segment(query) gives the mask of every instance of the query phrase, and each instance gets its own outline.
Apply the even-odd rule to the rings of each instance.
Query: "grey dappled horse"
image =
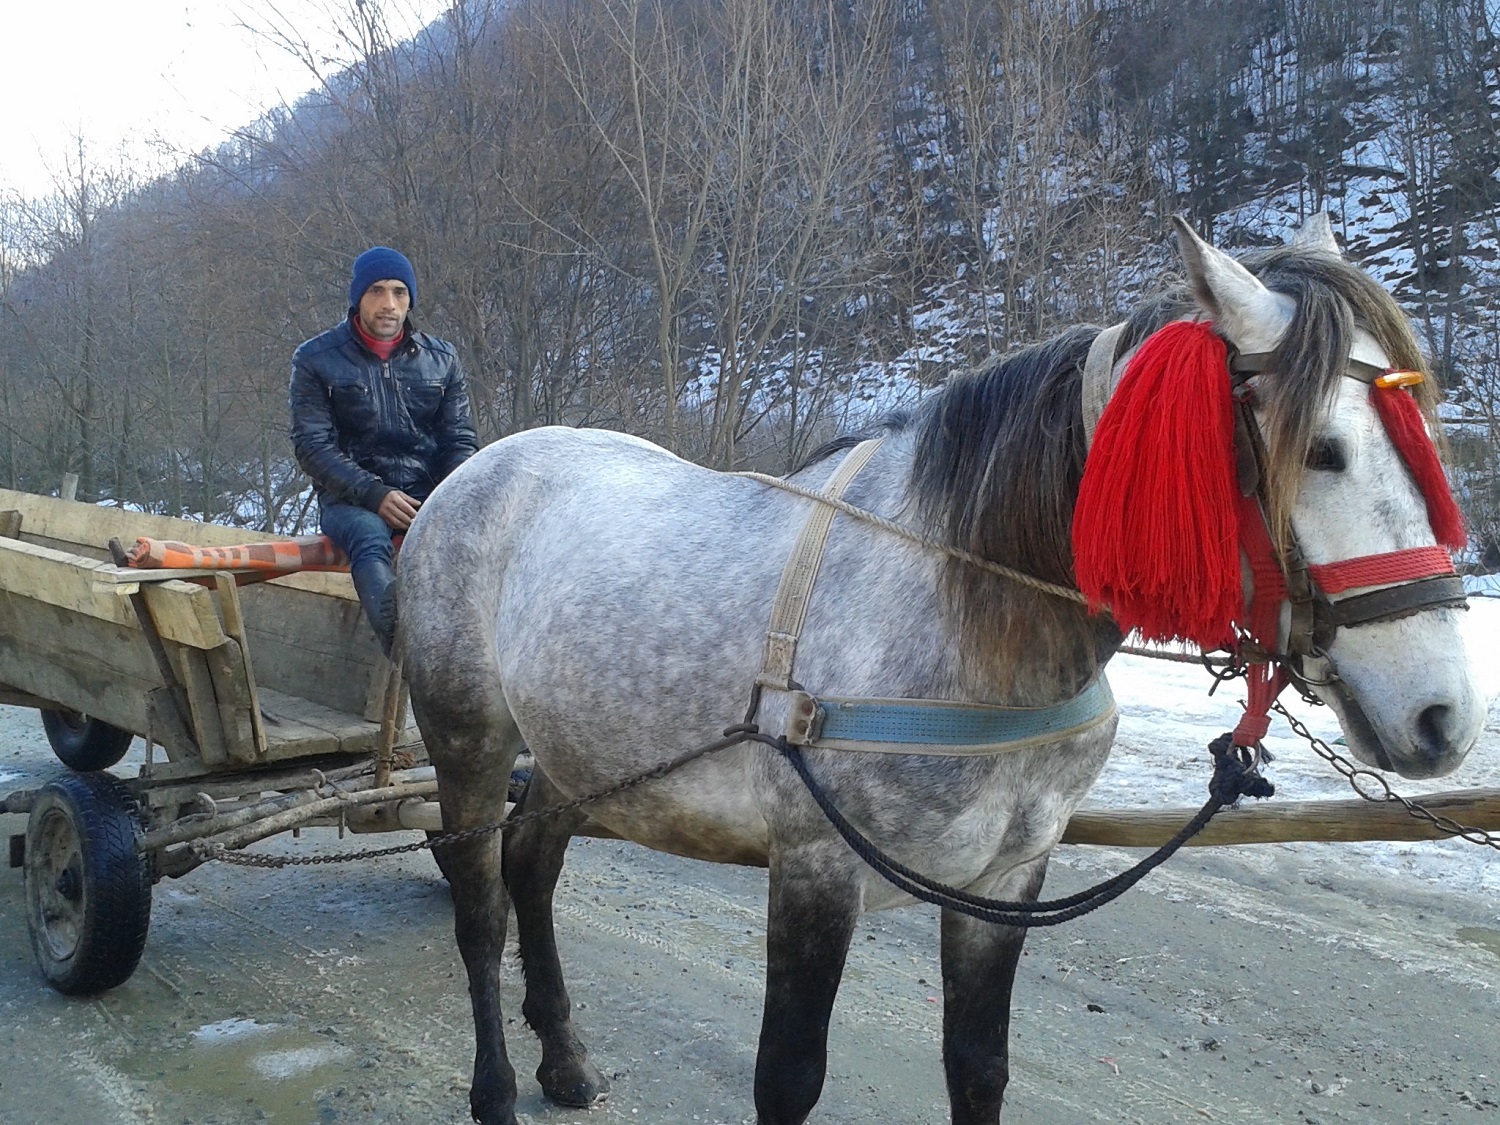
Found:
[[[602,788],[715,738],[745,713],[783,566],[815,503],[745,477],[706,471],[634,436],[546,427],[483,448],[426,502],[401,552],[401,640],[415,713],[437,773],[446,829],[455,832],[500,818],[513,761],[524,740],[536,759],[526,812]],[[1366,386],[1340,376],[1356,349],[1404,367],[1420,363],[1413,335],[1391,298],[1337,255],[1325,226],[1289,248],[1247,255],[1242,266],[1180,228],[1189,283],[1144,304],[1128,321],[1122,353],[1171,320],[1207,315],[1238,349],[1298,357],[1307,366],[1257,375],[1257,414],[1279,458],[1266,471],[1307,556],[1317,563],[1434,543],[1421,497],[1374,416]],[[587,815],[626,839],[687,857],[769,867],[766,991],[753,1094],[761,1125],[802,1123],[822,1092],[829,1018],[858,916],[912,901],[872,872],[830,827],[785,759],[761,744],[741,744],[587,808]],[[840,515],[831,533],[796,655],[796,680],[817,693],[1041,706],[1080,694],[1122,640],[1111,620]],[[945,542],[1058,584],[1073,583],[1069,528],[1086,454],[1079,376],[1097,329],[1077,328],[952,380],[897,423],[845,493],[847,501]],[[903,863],[943,883],[995,899],[1036,900],[1051,849],[1104,764],[1116,726],[1112,715],[1084,732],[986,757],[951,757],[809,749],[805,758],[845,816]],[[523,1015],[543,1046],[537,1077],[550,1099],[586,1106],[607,1089],[574,1029],[555,942],[550,902],[568,841],[585,816],[572,810],[506,837],[485,836],[445,849],[458,945],[468,972],[477,1038],[471,1112],[484,1125],[514,1124],[515,1077],[505,1049],[499,978],[509,896],[516,910],[526,987]],[[1424,777],[1451,771],[1478,737],[1484,707],[1467,670],[1454,609],[1435,608],[1339,633],[1330,651],[1370,721],[1349,736],[1355,754]],[[1010,997],[1025,931],[942,911],[943,1058],[954,1123],[997,1122],[1006,1083]],[[793,478],[820,489],[850,448],[840,443]],[[784,729],[789,694],[766,690],[757,720],[767,732]],[[1337,444],[1339,460],[1303,462]]]

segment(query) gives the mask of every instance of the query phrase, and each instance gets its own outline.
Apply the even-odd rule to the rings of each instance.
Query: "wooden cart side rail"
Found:
[[[81,556],[15,539],[0,538],[0,591],[129,628],[139,628],[131,604],[114,581],[100,581],[95,572],[108,566]],[[223,644],[226,638],[213,605],[211,591],[192,584],[172,581],[152,584],[144,591],[162,639],[199,649],[213,649]]]
[[[1453,838],[1451,834],[1411,815],[1399,802],[1372,802],[1356,799],[1254,804],[1226,810],[1218,814],[1199,835],[1188,841],[1189,846],[1206,846],[1298,842],[1408,841]],[[1160,847],[1199,811],[1193,807],[1143,810],[1086,809],[1075,813],[1064,834],[1063,843],[1133,847]],[[1500,789],[1475,789],[1437,793],[1410,798],[1425,808],[1465,826],[1489,832],[1500,830]]]
[[[286,538],[276,534],[151,514],[114,507],[104,507],[0,488],[0,511],[18,511],[21,516],[20,534],[26,541],[66,551],[75,546],[90,557],[108,558],[106,544],[111,537],[119,537],[128,548],[138,536],[175,540],[205,546],[225,546]],[[278,583],[341,597],[355,597],[347,575],[315,572],[291,575],[274,580]]]

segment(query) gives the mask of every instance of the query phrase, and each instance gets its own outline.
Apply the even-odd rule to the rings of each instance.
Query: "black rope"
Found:
[[[1044,902],[1022,902],[989,899],[939,884],[886,855],[844,818],[814,778],[799,747],[783,739],[757,738],[776,747],[795,769],[824,815],[861,859],[894,886],[920,900],[994,924],[1030,928],[1057,925],[1093,911],[1123,894],[1182,847],[1221,809],[1237,802],[1242,796],[1269,797],[1275,791],[1271,783],[1255,771],[1251,762],[1232,743],[1232,734],[1225,733],[1208,746],[1214,762],[1209,801],[1172,839],[1137,865],[1093,887],[1061,899]]]

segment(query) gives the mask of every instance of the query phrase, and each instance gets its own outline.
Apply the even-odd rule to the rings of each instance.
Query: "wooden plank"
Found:
[[[249,693],[250,717],[257,756],[264,756],[268,739],[261,718],[260,701],[237,588],[231,575],[220,573],[215,576],[219,611],[222,615],[224,630],[239,646],[244,672],[244,681]]]
[[[307,698],[336,711],[364,715],[370,683],[382,661],[379,646],[356,601],[323,596],[305,590],[281,588],[275,582],[239,590],[246,628],[255,652],[257,685]]]
[[[6,686],[0,685],[0,705],[35,708],[36,709],[56,709],[58,705],[55,700],[51,700]]]
[[[110,536],[119,536],[128,548],[140,536],[217,546],[278,539],[283,537],[263,532],[162,516],[115,507],[74,502],[0,488],[0,508],[13,508],[26,513],[26,532],[104,549]]]
[[[162,686],[160,673],[140,628],[92,618],[57,606],[0,590],[0,683],[99,718],[144,737],[152,730],[147,693]],[[178,739],[158,737],[171,756],[180,757],[192,751]],[[169,642],[166,649],[174,657],[181,647]]]
[[[111,675],[97,667],[68,660],[38,661],[34,654],[15,645],[10,637],[0,636],[0,679],[27,693],[56,702],[60,706],[90,714],[116,726],[139,734],[151,729],[145,694],[155,685],[150,680],[135,680]]]
[[[127,600],[113,585],[103,590],[95,580],[100,563],[19,540],[0,538],[0,588],[12,594],[50,604],[116,625],[136,626],[135,614]],[[211,648],[223,643],[224,635],[211,611],[211,594],[203,588],[179,582],[169,582],[153,588],[152,600],[165,608],[159,629],[164,639],[198,648]]]
[[[232,761],[249,764],[258,760],[258,749],[255,734],[255,711],[246,670],[238,642],[227,638],[225,645],[205,653],[205,662],[211,677],[227,753]]]
[[[184,646],[177,649],[177,671],[185,691],[193,733],[203,762],[210,767],[227,765],[230,760],[224,727],[206,652]]]
[[[337,712],[308,700],[269,689],[260,689],[268,735],[267,758],[275,760],[329,753],[369,753],[375,748],[380,730],[379,724],[367,722],[356,715]]]
[[[143,585],[140,590],[161,636],[196,648],[205,649],[218,647],[227,639],[215,610],[211,593],[203,587],[181,582]]]
[[[1255,804],[1222,811],[1188,844],[1194,846],[1292,842],[1346,842],[1380,840],[1418,840],[1452,838],[1426,821],[1412,817],[1400,803],[1357,799]],[[1085,810],[1075,813],[1062,838],[1064,843],[1108,845],[1126,847],[1160,847],[1199,811],[1190,807],[1160,810]],[[1432,794],[1412,799],[1429,810],[1467,826],[1493,832],[1500,829],[1500,789],[1475,789]]]

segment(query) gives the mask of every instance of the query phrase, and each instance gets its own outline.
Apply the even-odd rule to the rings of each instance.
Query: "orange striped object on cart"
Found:
[[[215,547],[190,545],[181,542],[140,537],[126,553],[126,565],[143,569],[186,569],[275,571],[282,573],[301,571],[335,571],[348,569],[348,558],[327,536],[313,535],[284,540]]]

